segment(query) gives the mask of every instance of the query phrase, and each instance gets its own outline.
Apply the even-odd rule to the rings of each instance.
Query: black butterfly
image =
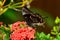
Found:
[[[32,27],[37,26],[43,26],[45,22],[44,21],[42,17],[43,16],[41,16],[38,14],[34,13],[27,8],[28,7],[23,7],[22,10],[22,14],[25,20],[29,26],[34,26]]]

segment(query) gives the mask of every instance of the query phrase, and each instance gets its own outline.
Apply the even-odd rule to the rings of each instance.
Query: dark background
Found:
[[[33,7],[39,8],[49,13],[55,17],[58,16],[60,17],[60,0],[33,0],[33,2],[31,4],[32,8]]]

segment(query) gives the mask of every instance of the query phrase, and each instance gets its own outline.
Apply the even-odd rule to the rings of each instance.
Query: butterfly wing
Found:
[[[32,26],[39,25],[43,25],[44,24],[43,20],[41,16],[37,14],[35,14],[27,8],[23,8],[22,10],[22,14],[24,18],[28,25]]]

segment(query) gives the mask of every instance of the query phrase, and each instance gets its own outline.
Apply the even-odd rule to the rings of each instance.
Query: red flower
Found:
[[[26,27],[24,28],[20,28],[20,29],[13,32],[10,36],[11,40],[29,40],[34,39],[35,29],[34,29],[30,27]]]
[[[26,24],[26,22],[22,22],[18,21],[18,22],[12,24],[11,31],[11,32],[16,30],[20,29],[20,24]]]

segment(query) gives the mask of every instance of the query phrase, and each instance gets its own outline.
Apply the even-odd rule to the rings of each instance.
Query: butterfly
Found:
[[[29,26],[34,26],[32,27],[39,26],[44,26],[45,23],[41,15],[38,14],[33,12],[30,10],[29,10],[26,6],[22,8],[22,14],[24,19],[27,23]]]

